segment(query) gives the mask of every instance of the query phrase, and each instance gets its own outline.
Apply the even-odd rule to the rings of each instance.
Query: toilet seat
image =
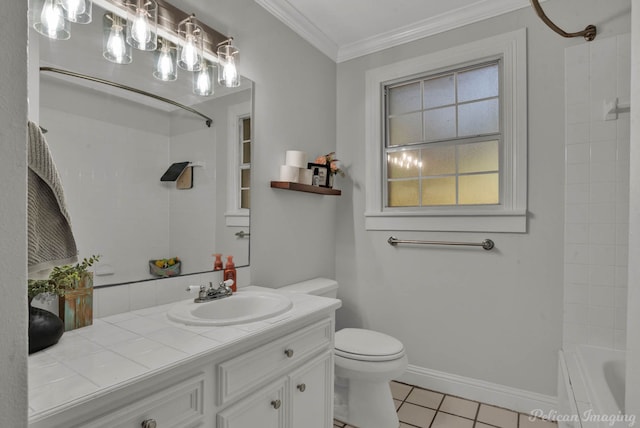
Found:
[[[350,328],[345,328],[335,333],[335,355],[352,360],[375,362],[392,361],[403,357],[405,354],[404,346],[400,341],[388,335],[378,332],[364,329]]]

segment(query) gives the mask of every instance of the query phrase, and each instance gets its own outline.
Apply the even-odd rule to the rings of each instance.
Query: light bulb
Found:
[[[70,21],[75,22],[78,16],[85,13],[86,9],[85,0],[65,0],[62,2],[62,6],[66,11]]]
[[[209,95],[211,92],[211,80],[208,69],[207,65],[201,65],[201,71],[198,73],[196,85],[196,93],[200,95]]]
[[[181,51],[181,62],[186,66],[187,70],[193,70],[198,61],[198,50],[197,50],[195,37],[190,34],[185,37],[186,41]]]
[[[174,74],[174,65],[168,47],[163,46],[160,54],[158,59],[157,68],[159,76],[161,80],[169,80],[170,76]]]
[[[117,63],[119,63],[123,61],[126,52],[125,39],[123,36],[123,27],[119,25],[114,24],[111,28],[107,44],[107,50],[114,58]]]
[[[45,0],[40,17],[43,31],[51,38],[56,38],[58,32],[63,29],[64,24],[59,4],[54,0]]]
[[[131,29],[131,35],[133,39],[137,41],[140,45],[144,46],[150,41],[152,36],[150,27],[146,11],[144,9],[138,8],[136,11],[136,16],[134,19]]]
[[[225,86],[232,87],[236,86],[236,82],[238,77],[237,74],[237,70],[235,64],[235,60],[231,57],[229,57],[226,63],[223,68],[223,74],[224,78]]]

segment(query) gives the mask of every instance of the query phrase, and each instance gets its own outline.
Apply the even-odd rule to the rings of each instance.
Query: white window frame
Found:
[[[475,232],[526,232],[527,214],[527,105],[526,28],[370,70],[366,74],[366,146],[365,150],[366,172],[366,200],[365,223],[367,230],[460,231]],[[477,206],[427,207],[417,210],[413,208],[387,210],[383,200],[385,180],[383,176],[383,154],[384,86],[390,82],[427,72],[462,66],[500,57],[502,63],[501,102],[501,116],[503,135],[503,149],[501,153],[501,203],[497,205]]]
[[[245,102],[228,107],[227,112],[227,181],[228,185],[227,194],[227,209],[225,213],[226,226],[238,227],[248,227],[250,220],[250,209],[240,208],[240,202],[241,172],[240,165],[241,153],[240,134],[241,119],[248,117],[252,117],[252,106],[251,102]],[[253,132],[251,136],[253,144]]]

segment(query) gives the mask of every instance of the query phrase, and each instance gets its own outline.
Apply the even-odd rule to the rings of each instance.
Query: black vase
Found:
[[[57,343],[64,332],[64,324],[58,316],[50,312],[40,308],[33,307],[29,303],[29,324],[28,328],[29,348],[29,354],[36,352],[49,347]]]

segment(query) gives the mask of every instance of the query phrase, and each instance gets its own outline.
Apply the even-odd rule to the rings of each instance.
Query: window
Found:
[[[367,191],[366,227],[372,230],[426,230],[526,232],[526,30],[514,32],[368,71],[367,76]]]
[[[225,215],[227,226],[249,226],[250,202],[251,164],[252,140],[251,113],[251,102],[229,106],[227,113],[227,129],[228,133],[227,152],[227,164],[231,167],[227,169],[228,190],[227,195],[227,208]]]

